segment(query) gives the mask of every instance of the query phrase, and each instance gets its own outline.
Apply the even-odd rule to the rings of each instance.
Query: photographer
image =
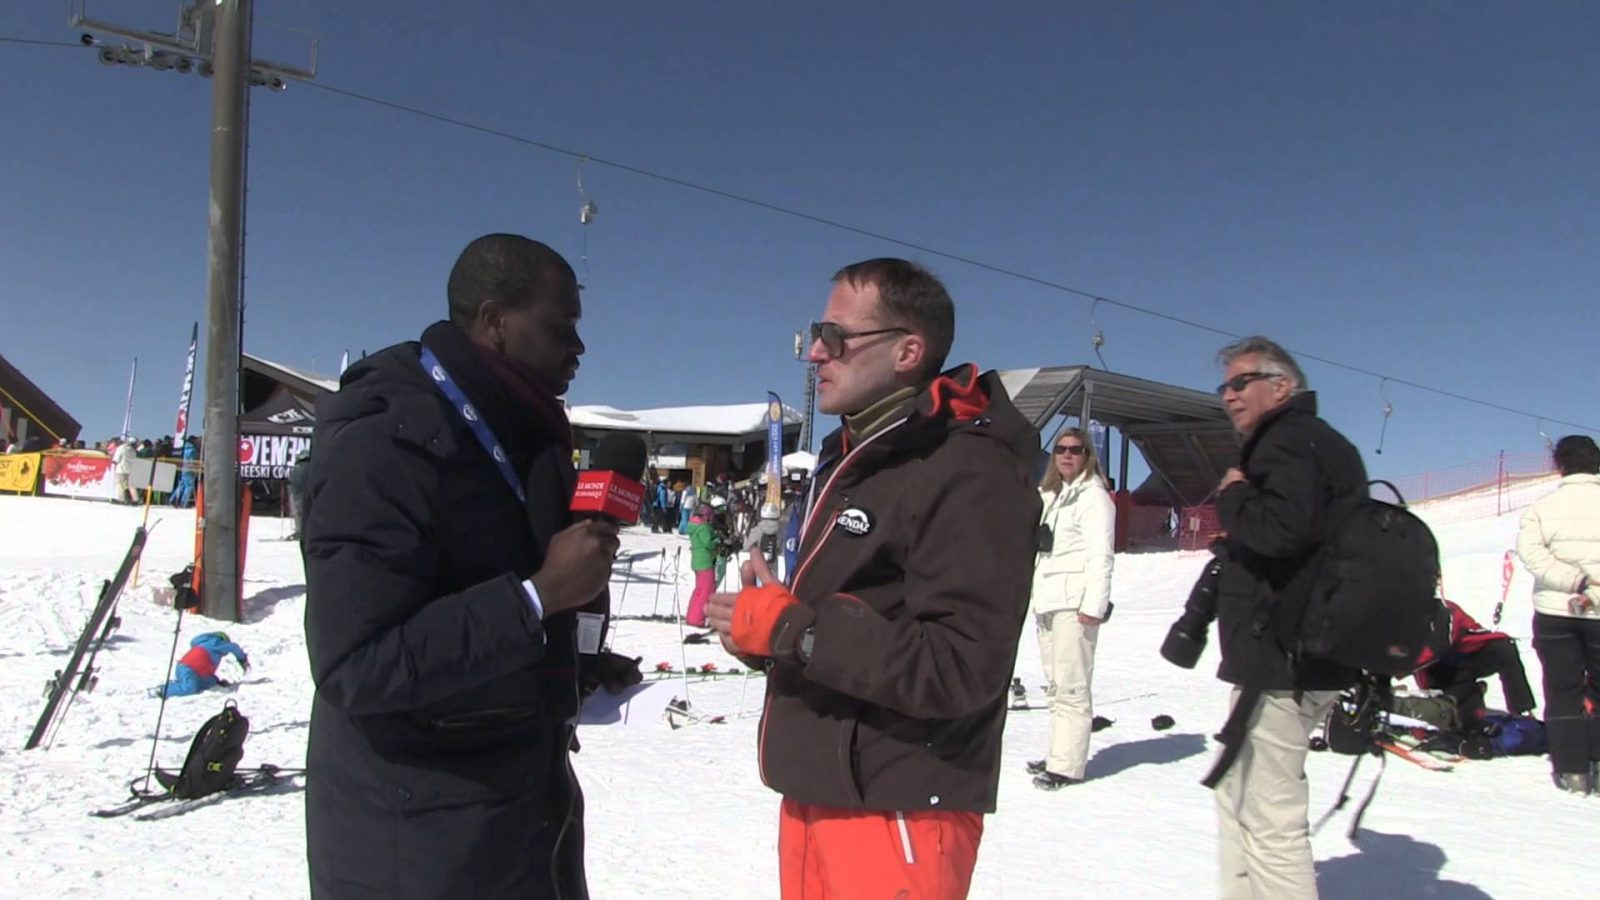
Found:
[[[1313,561],[1327,533],[1330,515],[1337,502],[1366,494],[1367,475],[1356,448],[1316,414],[1316,401],[1299,366],[1281,346],[1263,337],[1249,337],[1220,351],[1225,377],[1217,392],[1242,443],[1240,467],[1228,470],[1218,487],[1217,511],[1226,536],[1161,652],[1171,661],[1189,668],[1197,662],[1211,618],[1217,618],[1222,659],[1217,677],[1234,686],[1229,720],[1223,731],[1225,748],[1215,776],[1221,858],[1219,895],[1223,898],[1316,898],[1317,890],[1308,833],[1309,790],[1304,769],[1310,733],[1325,717],[1340,689],[1355,683],[1357,672],[1313,659],[1294,659],[1279,634],[1287,623],[1273,620],[1273,612],[1309,589]]]

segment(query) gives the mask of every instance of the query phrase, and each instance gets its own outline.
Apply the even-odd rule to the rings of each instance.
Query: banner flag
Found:
[[[120,435],[123,439],[132,436],[131,424],[132,420],[133,402],[134,391],[137,372],[137,357],[134,357],[131,369],[126,401],[124,418]]]
[[[180,446],[186,436],[191,403],[196,360],[198,332],[198,322],[193,327],[182,385],[174,435],[176,441]]]

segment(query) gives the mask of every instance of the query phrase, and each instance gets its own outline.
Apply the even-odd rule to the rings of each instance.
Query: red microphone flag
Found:
[[[590,514],[612,519],[622,524],[634,524],[638,522],[644,499],[644,487],[639,482],[612,471],[588,470],[579,473],[570,509],[574,514]]]

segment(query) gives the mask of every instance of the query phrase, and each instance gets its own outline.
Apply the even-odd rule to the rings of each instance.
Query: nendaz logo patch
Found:
[[[875,519],[869,511],[858,508],[847,508],[839,513],[834,524],[851,537],[863,537],[871,533],[875,525]]]

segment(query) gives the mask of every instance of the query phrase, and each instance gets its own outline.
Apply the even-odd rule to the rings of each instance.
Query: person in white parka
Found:
[[[1556,490],[1532,504],[1521,518],[1517,553],[1534,579],[1532,642],[1543,671],[1546,727],[1555,786],[1575,794],[1599,793],[1600,715],[1592,708],[1600,688],[1600,449],[1589,435],[1569,435],[1558,440],[1552,454],[1562,478]]]
[[[1043,504],[1040,544],[1032,586],[1031,605],[1036,621],[1041,659],[1046,674],[1050,716],[1050,738],[1047,758],[1028,763],[1036,787],[1053,791],[1084,780],[1093,715],[1091,686],[1098,629],[1109,613],[1114,546],[1114,505],[1106,487],[1091,443],[1083,431],[1072,427],[1061,432],[1052,444],[1050,467],[1040,485]]]

